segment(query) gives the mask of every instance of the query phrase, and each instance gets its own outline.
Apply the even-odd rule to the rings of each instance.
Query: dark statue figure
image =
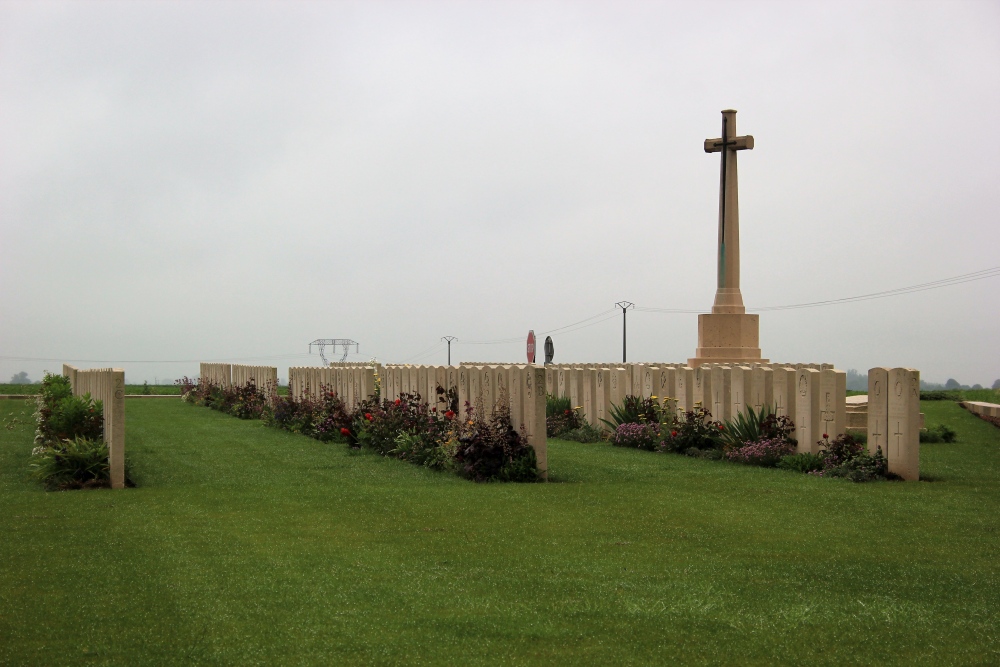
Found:
[[[545,340],[544,346],[545,358],[545,364],[551,364],[554,356],[554,345],[551,337],[547,336]]]

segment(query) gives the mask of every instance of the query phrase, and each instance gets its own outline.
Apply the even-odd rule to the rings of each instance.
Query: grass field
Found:
[[[997,664],[1000,660],[1000,431],[947,401],[923,402],[928,425],[945,423],[959,432],[959,443],[921,445],[921,470],[929,482],[863,484],[591,444],[550,441],[551,483],[531,485],[477,485],[451,476],[281,432],[177,401],[138,399],[127,402],[127,441],[137,489],[45,493],[25,477],[32,432],[30,425],[0,432],[0,664],[531,664]],[[31,409],[25,401],[0,404],[3,414]]]

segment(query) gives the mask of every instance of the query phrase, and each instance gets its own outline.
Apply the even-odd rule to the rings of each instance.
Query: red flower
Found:
[[[724,425],[720,423],[718,426],[719,430],[724,430]]]
[[[349,436],[350,435],[350,431],[348,428],[344,427],[340,429],[341,434],[345,436]]]
[[[431,408],[431,412],[435,412],[435,413],[437,412],[437,408],[435,407],[433,408]]]
[[[566,411],[565,409],[565,414],[567,414],[567,415],[571,413],[571,410],[567,409]]]
[[[371,421],[373,420],[371,413],[365,413],[364,417],[365,415],[366,420]]]
[[[399,405],[401,401],[399,400],[401,399],[395,399],[394,405]]]
[[[455,417],[455,413],[450,409],[444,413],[445,418],[449,420],[453,419]]]
[[[678,433],[676,430],[672,430],[671,432],[671,436],[674,437],[676,437]]]
[[[822,437],[825,439],[828,439],[828,434],[824,433]]]

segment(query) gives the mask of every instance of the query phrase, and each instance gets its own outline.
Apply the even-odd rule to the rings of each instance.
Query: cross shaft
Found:
[[[745,310],[740,291],[739,222],[737,168],[736,151],[753,149],[754,141],[751,135],[736,136],[736,110],[723,110],[722,115],[722,137],[715,139],[709,139],[704,142],[704,150],[708,153],[721,152],[718,259],[717,290],[713,313],[724,313],[743,314]]]

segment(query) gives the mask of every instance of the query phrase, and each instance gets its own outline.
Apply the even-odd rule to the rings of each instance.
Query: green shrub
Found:
[[[72,391],[70,382],[68,377],[46,373],[42,382],[40,394],[41,399],[48,405],[53,405],[62,399],[72,395]]]
[[[786,416],[777,416],[771,406],[762,406],[759,410],[749,409],[738,414],[726,423],[721,435],[722,440],[727,450],[737,449],[752,443],[775,440],[779,440],[794,445],[796,442],[792,436],[796,427],[791,419]]]
[[[660,423],[663,412],[659,402],[651,398],[645,399],[638,396],[626,395],[620,405],[612,405],[610,409],[610,420],[604,419],[600,420],[613,432],[617,431],[618,427],[624,424],[634,423],[638,424],[645,423]]]
[[[838,465],[827,468],[821,471],[816,471],[809,473],[826,477],[842,477],[854,482],[865,482],[898,478],[888,472],[887,460],[879,448],[873,456],[864,449]]]
[[[88,393],[83,396],[73,396],[68,378],[47,373],[42,383],[42,389],[37,401],[37,408],[34,416],[36,424],[35,445],[42,446],[60,442],[64,440],[80,438],[98,440],[103,437],[103,407],[101,401],[94,401]]]
[[[546,401],[546,433],[548,437],[559,437],[566,432],[578,429],[584,423],[579,414],[580,406],[573,407],[569,397],[558,398],[547,394]]]
[[[615,431],[611,439],[612,445],[620,447],[635,448],[651,451],[656,450],[661,442],[661,425],[657,423],[639,423],[630,422],[620,424]]]
[[[791,455],[794,451],[794,445],[787,440],[780,438],[765,438],[743,444],[742,446],[728,449],[725,455],[726,459],[733,462],[764,467],[776,467],[784,457]]]
[[[94,401],[88,393],[83,396],[70,396],[60,399],[48,416],[45,428],[51,436],[51,440],[60,441],[68,439],[82,438],[95,440],[103,438],[103,407],[101,401]]]
[[[449,464],[454,443],[449,439],[436,439],[427,431],[412,430],[399,432],[394,440],[395,446],[387,455],[434,469],[445,469]]]
[[[91,439],[79,437],[36,447],[33,451],[29,465],[32,477],[39,481],[51,490],[110,486],[110,472],[108,448],[102,440]]]
[[[460,475],[478,482],[494,481],[517,482],[529,482],[538,480],[536,455],[524,435],[513,429],[508,409],[502,404],[490,420],[479,418],[463,424],[459,432],[453,456]]]
[[[778,462],[777,467],[782,469],[805,473],[821,470],[823,467],[823,461],[821,457],[815,454],[808,452],[785,456]]]
[[[592,426],[588,422],[583,422],[579,428],[563,432],[558,437],[564,440],[573,441],[583,443],[591,443],[605,441],[606,437],[602,431]]]
[[[920,400],[935,401],[947,400],[954,401],[961,400],[959,392],[952,390],[932,390],[928,391],[920,391]]]
[[[957,436],[957,432],[942,423],[933,427],[930,427],[925,430],[921,430],[919,434],[919,441],[923,443],[952,443],[956,441]]]
[[[722,445],[722,433],[725,426],[719,422],[711,420],[711,413],[701,406],[685,413],[683,419],[670,421],[661,425],[660,432],[663,438],[658,447],[659,451],[679,452],[688,453],[693,449],[699,451],[721,449]]]
[[[571,402],[569,397],[564,397],[560,398],[550,394],[546,394],[546,417],[551,417],[561,415],[572,408]]]

